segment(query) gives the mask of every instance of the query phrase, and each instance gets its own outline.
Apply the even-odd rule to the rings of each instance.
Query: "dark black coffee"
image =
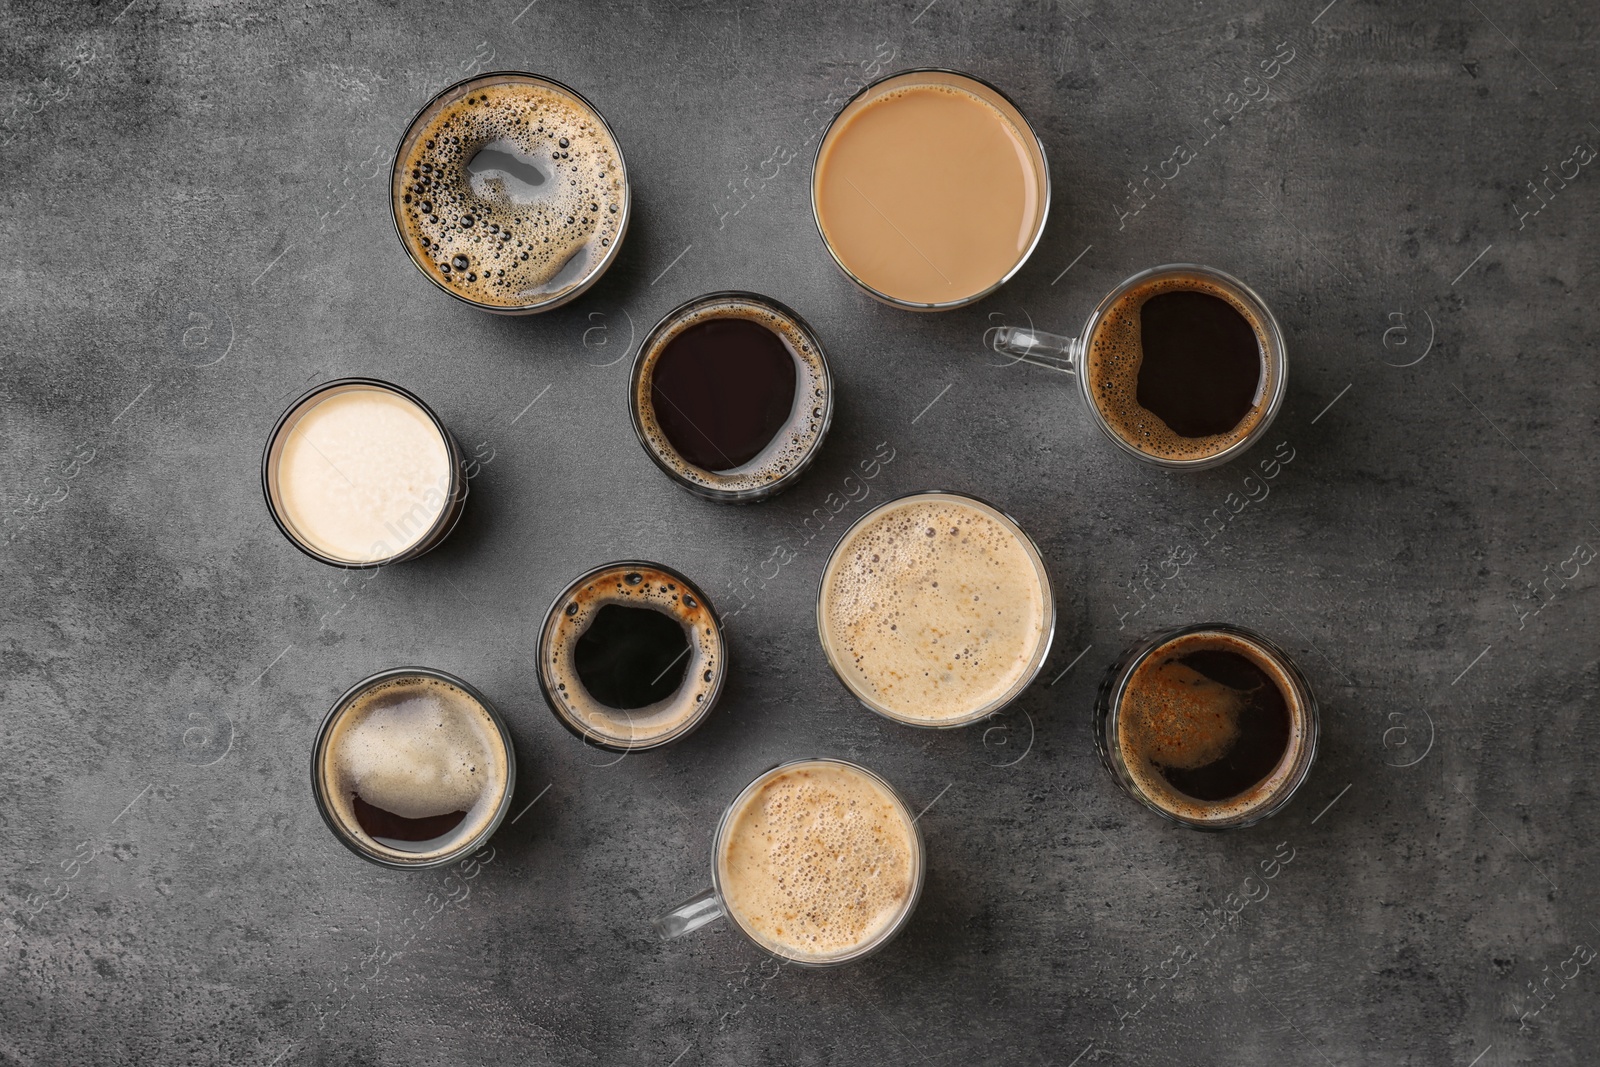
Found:
[[[688,326],[667,342],[655,361],[651,396],[656,422],[674,449],[689,463],[708,471],[721,472],[738,468],[758,456],[791,419],[797,382],[796,359],[776,332],[748,318],[714,318]]]
[[[1263,370],[1262,354],[1254,327],[1230,302],[1208,292],[1180,291],[1159,292],[1145,300],[1140,308],[1142,359],[1137,376],[1137,404],[1163,420],[1177,435],[1193,438],[1222,434],[1232,431],[1251,411],[1258,400]]]
[[[1218,707],[1234,707],[1233,739],[1218,758],[1195,767],[1167,766],[1152,756],[1152,761],[1173,788],[1196,799],[1212,801],[1236,797],[1266,778],[1278,764],[1287,749],[1290,735],[1290,717],[1287,703],[1275,682],[1251,660],[1234,651],[1214,648],[1194,651],[1171,660],[1222,686]]]
[[[352,792],[352,808],[360,828],[381,844],[407,851],[427,851],[432,844],[444,844],[444,840],[467,816],[468,812],[462,809],[433,816],[410,818],[398,815],[363,799],[358,793]]]
[[[688,664],[689,641],[683,625],[673,617],[652,608],[611,603],[601,606],[574,646],[574,665],[579,679],[592,698],[611,709],[628,710],[645,707],[670,697],[680,687]]]

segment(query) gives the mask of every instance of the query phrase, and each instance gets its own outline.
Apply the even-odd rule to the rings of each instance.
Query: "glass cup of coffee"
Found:
[[[425,402],[401,387],[375,378],[341,378],[315,387],[294,401],[278,419],[263,452],[261,478],[268,510],[281,532],[301,551],[325,564],[354,569],[377,567],[414,558],[434,548],[454,529],[464,509],[468,488],[460,445]]]
[[[1019,696],[1042,670],[1054,636],[1055,606],[1048,574],[1037,546],[1011,517],[988,503],[966,494],[927,490],[896,498],[869,511],[847,530],[830,556],[821,580],[816,610],[818,633],[831,668],[853,695],[868,709],[906,725],[937,728],[965,726],[997,712]]]
[[[702,723],[718,701],[728,673],[727,651],[718,614],[705,594],[682,574],[661,564],[642,561],[619,561],[595,568],[578,577],[556,597],[545,618],[538,645],[538,677],[542,693],[559,723],[588,743],[612,751],[625,752],[660,747],[686,736]]]
[[[338,699],[326,717],[314,744],[311,766],[313,794],[322,818],[341,843],[366,860],[388,868],[409,869],[438,867],[478,850],[498,828],[508,809],[515,785],[515,753],[507,727],[489,701],[466,682],[438,670],[405,666],[364,678]]]
[[[752,781],[724,812],[713,835],[712,887],[683,902],[653,923],[663,940],[679,937],[726,915],[744,936],[772,955],[803,967],[836,966],[876,953],[905,927],[918,902],[925,876],[924,845],[919,827],[905,802],[887,782],[864,767],[840,759],[810,758],[782,763]]]
[[[1199,830],[1224,830],[1252,825],[1282,809],[1307,778],[1316,754],[1319,732],[1318,706],[1306,679],[1283,649],[1250,629],[1207,622],[1160,632],[1131,647],[1107,672],[1097,698],[1095,744],[1110,775],[1133,798],[1168,819]]]
[[[1016,105],[997,88],[967,74],[935,67],[898,72],[865,87],[843,106],[822,136],[814,161],[811,194],[815,222],[826,248],[844,274],[877,300],[911,310],[938,311],[970,305],[993,292],[1019,272],[1041,239],[1050,204],[1051,188],[1044,146]]]
[[[598,111],[574,90],[554,80],[523,72],[498,71],[463,80],[437,93],[413,118],[396,149],[391,175],[391,208],[396,231],[413,264],[439,289],[476,308],[499,314],[530,314],[561,306],[588,289],[615,260],[629,221],[630,187],[619,142]]]
[[[1287,354],[1282,328],[1266,303],[1243,282],[1217,269],[1193,264],[1173,264],[1148,269],[1123,281],[1093,310],[1080,336],[1071,338],[1022,327],[995,327],[986,332],[990,347],[1021,362],[1075,375],[1083,398],[1098,428],[1125,453],[1163,468],[1197,470],[1219,465],[1240,455],[1265,434],[1279,411],[1286,392]]]
[[[673,310],[654,327],[641,346],[633,367],[629,393],[631,418],[638,439],[653,462],[674,481],[696,495],[727,503],[749,503],[773,496],[793,483],[813,461],[831,424],[834,391],[826,357],[814,333],[798,314],[776,301],[754,293],[726,291],[703,295]]]

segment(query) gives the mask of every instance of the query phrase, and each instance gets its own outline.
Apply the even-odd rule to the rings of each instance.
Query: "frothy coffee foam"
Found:
[[[346,833],[370,849],[391,858],[420,862],[445,852],[482,831],[492,820],[506,790],[509,758],[499,730],[487,711],[473,696],[442,680],[424,676],[408,676],[387,680],[358,695],[347,705],[328,736],[322,772],[329,806]],[[399,850],[375,840],[361,828],[354,810],[351,794],[359,794],[362,800],[405,818],[418,819],[464,810],[468,813],[443,844],[429,851]]]
[[[760,785],[729,818],[718,859],[719,881],[727,906],[744,929],[781,954],[806,960],[841,955],[873,941],[893,925],[909,902],[914,886],[914,829],[902,805],[871,777],[839,764],[816,762],[785,769]]]
[[[397,169],[394,193],[401,234],[413,256],[439,280],[467,299],[494,306],[517,307],[549,300],[582,282],[601,264],[617,237],[626,192],[620,150],[598,115],[581,101],[552,87],[509,80],[474,88],[436,111],[409,143],[409,151]],[[468,166],[482,151],[491,162],[479,161],[472,174]]]
[[[824,574],[821,612],[826,643],[851,688],[902,718],[931,724],[962,719],[1009,696],[1029,674],[1047,634],[1050,596],[1041,564],[1012,523],[997,512],[969,499],[951,496],[917,496],[871,514],[845,536]]]
[[[1231,290],[1206,277],[1185,273],[1157,277],[1124,293],[1101,318],[1089,340],[1085,357],[1085,372],[1090,393],[1101,416],[1119,437],[1146,454],[1174,460],[1196,460],[1212,457],[1247,438],[1261,421],[1266,407],[1261,401],[1275,392],[1280,368],[1263,355],[1256,403],[1232,429],[1224,433],[1188,438],[1175,432],[1161,418],[1137,403],[1138,381],[1143,357],[1141,308],[1151,298],[1162,293],[1181,291],[1201,292],[1228,302],[1250,325],[1262,354],[1270,350],[1267,332],[1255,313]]]
[[[828,424],[831,399],[828,395],[828,375],[824,358],[810,335],[795,321],[771,308],[746,300],[732,298],[713,301],[692,309],[649,340],[639,373],[635,377],[633,402],[638,424],[651,450],[683,477],[717,491],[742,492],[766,487],[809,460]],[[692,327],[715,319],[743,319],[758,323],[778,336],[796,363],[795,400],[790,419],[757,456],[737,469],[717,472],[705,470],[684,460],[663,432],[656,417],[652,397],[654,363],[675,337]]]
[[[1245,814],[1271,800],[1291,773],[1306,730],[1305,710],[1277,659],[1253,643],[1230,634],[1203,631],[1180,637],[1146,654],[1123,687],[1124,695],[1118,717],[1118,743],[1122,761],[1140,789],[1167,810],[1192,820],[1225,820]],[[1201,801],[1176,789],[1162,773],[1161,766],[1194,770],[1224,757],[1237,741],[1244,694],[1199,673],[1177,660],[1201,650],[1221,650],[1242,656],[1258,667],[1279,688],[1289,712],[1290,734],[1284,757],[1267,777],[1237,796],[1218,801]]]
[[[705,704],[720,688],[725,659],[721,633],[709,604],[686,588],[678,577],[647,566],[627,564],[605,569],[559,600],[547,620],[540,644],[540,671],[546,692],[562,718],[599,743],[623,747],[645,747],[681,733],[702,715]],[[657,610],[683,624],[689,648],[682,685],[671,695],[646,707],[624,710],[608,707],[590,695],[578,674],[575,660],[577,643],[601,609],[609,604]]]

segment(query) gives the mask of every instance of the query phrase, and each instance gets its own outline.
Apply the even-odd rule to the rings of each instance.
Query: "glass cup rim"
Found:
[[[715,290],[692,298],[664,314],[648,332],[635,355],[630,374],[628,393],[630,422],[639,443],[654,464],[674,482],[699,497],[723,503],[752,503],[770,498],[792,485],[811,465],[820,451],[832,423],[834,408],[834,383],[830,363],[816,332],[807,321],[789,306],[771,297],[751,290]],[[639,401],[640,381],[649,354],[661,335],[677,321],[702,305],[741,302],[763,307],[789,320],[808,340],[816,356],[825,393],[821,425],[809,449],[787,472],[765,485],[747,490],[718,489],[686,478],[663,460],[650,445],[644,429]],[[722,476],[697,467],[710,481]]]
[[[711,864],[713,889],[732,926],[760,949],[795,965],[812,969],[830,967],[864,958],[882,949],[908,925],[922,894],[926,871],[926,848],[918,818],[913,816],[905,799],[896,788],[879,774],[853,761],[837,757],[808,756],[788,759],[770,766],[745,785],[723,811],[713,832]],[[895,802],[908,822],[913,851],[913,885],[905,903],[893,922],[874,939],[842,955],[825,959],[804,959],[782,952],[758,938],[744,926],[733,909],[727,906],[727,898],[722,886],[721,861],[723,838],[734,816],[756,789],[777,775],[792,768],[820,763],[840,766],[868,777],[883,789]]]
[[[561,307],[586,292],[606,273],[617,257],[624,240],[631,214],[631,183],[621,142],[601,111],[583,94],[559,80],[529,71],[500,69],[463,78],[434,93],[418,108],[401,133],[391,165],[389,182],[391,221],[407,259],[436,288],[469,307],[495,314],[511,316],[535,314]],[[552,298],[523,305],[493,305],[468,298],[443,283],[419,262],[406,239],[401,223],[396,191],[403,164],[400,151],[426,113],[448,96],[478,84],[515,78],[531,80],[566,94],[589,110],[609,137],[616,151],[622,182],[622,199],[616,237],[595,268],[576,285]]]
[[[1130,646],[1110,667],[1097,702],[1097,718],[1105,718],[1095,731],[1097,745],[1103,741],[1107,749],[1118,747],[1116,731],[1125,689],[1135,670],[1155,652],[1181,638],[1201,633],[1219,633],[1245,640],[1267,654],[1295,688],[1302,707],[1304,722],[1303,741],[1278,792],[1259,806],[1225,819],[1202,820],[1165,810],[1137,788],[1130,789],[1111,764],[1122,762],[1119,748],[1115,756],[1103,748],[1102,761],[1119,785],[1141,804],[1171,822],[1200,831],[1222,831],[1245,828],[1265,820],[1285,807],[1309,779],[1320,742],[1320,716],[1315,694],[1297,662],[1280,645],[1255,630],[1232,623],[1202,622],[1154,631]]]
[[[899,309],[926,312],[951,310],[975,304],[1000,289],[1023,269],[1041,242],[1047,224],[1052,198],[1052,189],[1048,154],[1035,126],[1012,97],[988,81],[965,71],[935,65],[903,69],[883,76],[862,87],[841,105],[822,132],[813,155],[810,188],[810,200],[815,228],[832,261],[859,288],[878,301]],[[975,83],[1004,101],[1021,121],[1025,134],[1038,154],[1042,184],[1038,222],[1028,246],[1015,263],[1000,279],[978,293],[952,301],[927,303],[905,300],[883,292],[869,285],[848,268],[828,240],[822,227],[818,202],[818,168],[823,150],[842,116],[859,101],[888,82],[903,77],[930,74],[951,76]]]
[[[370,675],[351,686],[337,699],[326,714],[314,740],[311,756],[312,795],[320,816],[335,838],[349,850],[367,861],[389,869],[402,870],[431,869],[446,865],[483,846],[499,828],[510,807],[516,784],[516,755],[511,735],[504,719],[492,703],[475,687],[454,675],[434,668],[407,666],[387,669]],[[354,840],[331,813],[322,778],[322,761],[331,732],[350,703],[367,690],[386,681],[411,677],[421,677],[442,681],[463,691],[483,708],[497,729],[506,753],[507,769],[504,793],[493,815],[481,831],[444,854],[425,861],[407,862],[369,850]]]
[[[585,743],[609,752],[625,753],[645,751],[670,745],[686,737],[700,727],[709,716],[726,687],[731,665],[722,618],[711,600],[699,586],[675,568],[653,561],[638,559],[624,559],[609,562],[590,568],[566,585],[554,598],[541,623],[536,650],[536,676],[541,694],[558,723]],[[546,642],[564,602],[584,585],[608,571],[635,567],[657,570],[677,580],[706,607],[713,620],[722,657],[722,664],[710,691],[698,710],[676,729],[668,734],[637,744],[622,744],[595,734],[567,717],[553,694],[546,672]]]
[[[1091,311],[1081,334],[1081,364],[1076,375],[1080,394],[1097,428],[1114,444],[1133,457],[1150,464],[1173,470],[1202,470],[1229,462],[1259,442],[1279,414],[1287,390],[1288,358],[1286,338],[1275,314],[1263,298],[1244,281],[1220,269],[1199,263],[1175,262],[1150,267],[1133,274],[1114,287]],[[1088,375],[1087,360],[1095,330],[1116,301],[1133,289],[1154,279],[1179,274],[1197,275],[1220,283],[1249,305],[1258,317],[1274,348],[1277,374],[1272,393],[1261,402],[1261,420],[1245,437],[1215,454],[1197,459],[1175,460],[1145,452],[1126,440],[1113,429],[1095,403]]]
[[[1044,557],[1037,544],[1016,519],[1003,509],[978,495],[965,492],[935,488],[908,492],[880,503],[862,515],[845,530],[830,552],[819,580],[815,609],[818,638],[830,667],[849,693],[869,710],[899,724],[926,729],[956,729],[983,720],[1006,709],[1022,696],[1042,672],[1053,645],[1057,620],[1057,605]],[[1034,563],[1046,601],[1046,607],[1042,639],[1034,655],[1033,665],[1005,695],[973,712],[945,721],[932,722],[905,717],[871,700],[851,683],[837,661],[828,640],[823,606],[829,577],[835,558],[852,533],[881,511],[916,497],[949,497],[976,504],[996,514],[1006,522]]]
[[[349,570],[363,570],[379,568],[420,556],[448,536],[463,515],[462,504],[469,490],[467,481],[461,477],[461,459],[458,443],[435,411],[415,393],[395,383],[372,377],[350,376],[330,380],[312,387],[289,404],[277,419],[267,437],[261,459],[261,485],[268,512],[277,528],[292,545],[311,558],[328,565]],[[414,404],[426,415],[444,440],[449,463],[450,481],[444,505],[440,513],[422,536],[390,556],[366,562],[340,560],[322,553],[302,541],[274,504],[272,488],[274,477],[273,450],[290,419],[315,397],[325,392],[344,388],[368,388],[392,392]]]

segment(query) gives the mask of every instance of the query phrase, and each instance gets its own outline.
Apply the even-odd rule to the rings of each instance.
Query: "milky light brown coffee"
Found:
[[[719,885],[726,908],[747,934],[775,954],[805,962],[821,963],[859,952],[893,931],[914,903],[920,877],[920,849],[913,821],[898,798],[876,778],[848,764],[821,760],[788,764],[758,781],[726,816],[716,859]]]
[[[522,73],[488,74],[445,90],[417,116],[397,153],[392,182],[393,211],[399,235],[414,260],[441,288],[489,310],[520,312],[555,307],[588,286],[612,261],[626,224],[629,193],[621,151],[603,119],[580,95],[560,84]]]
[[[1054,619],[1053,599],[1043,563],[1034,545],[1009,517],[983,502],[955,493],[922,493],[892,501],[867,514],[845,534],[824,571],[818,607],[819,634],[834,671],[867,707],[909,725],[958,726],[990,714],[1016,696],[1036,675],[1048,651]]]
[[[1037,242],[1048,209],[1049,185],[1042,147],[1016,108],[991,86],[952,72],[928,71],[895,75],[865,90],[841,112],[821,142],[813,179],[813,199],[818,225],[830,250],[845,272],[874,294],[903,306],[929,308],[968,303],[997,287],[1018,268]]]

